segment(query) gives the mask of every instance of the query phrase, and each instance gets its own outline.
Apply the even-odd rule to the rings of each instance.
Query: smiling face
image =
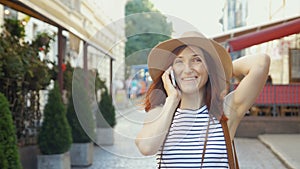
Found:
[[[202,51],[197,47],[193,46],[188,46],[182,50],[176,57],[174,60],[173,65],[173,69],[175,74],[176,80],[177,83],[182,92],[188,94],[196,94],[203,89],[204,89],[206,83],[208,79],[208,75],[204,58]]]

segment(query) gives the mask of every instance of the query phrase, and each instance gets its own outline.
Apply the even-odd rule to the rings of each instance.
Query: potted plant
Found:
[[[66,110],[64,106],[57,82],[56,82],[53,89],[49,92],[47,105],[46,103],[44,111],[44,116],[42,126],[38,136],[38,143],[41,155],[38,155],[38,169],[70,169],[70,159],[69,150],[72,142],[71,131],[69,124],[66,117]]]
[[[67,118],[70,124],[72,131],[72,136],[73,142],[70,150],[71,158],[71,166],[88,166],[92,164],[93,160],[93,154],[94,152],[92,139],[95,134],[95,122],[93,114],[89,100],[89,93],[86,89],[87,89],[85,81],[81,79],[88,76],[83,76],[85,72],[80,69],[76,69],[74,76],[73,86],[73,92],[74,93],[70,94],[67,111]]]
[[[18,149],[17,144],[16,133],[15,128],[13,124],[13,121],[11,113],[9,109],[9,104],[5,96],[1,93],[0,94],[0,126],[1,130],[0,135],[0,168],[3,169],[21,169],[22,167],[20,161]]]
[[[114,142],[114,134],[113,129],[116,124],[115,109],[114,105],[113,105],[111,96],[110,96],[106,87],[104,87],[101,95],[101,99],[98,105],[99,107],[100,113],[98,113],[96,114],[97,124],[97,144],[102,145],[112,145]]]

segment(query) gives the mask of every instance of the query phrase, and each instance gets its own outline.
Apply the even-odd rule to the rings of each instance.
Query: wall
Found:
[[[290,117],[272,117],[252,116],[247,116],[245,117],[244,117],[236,131],[236,137],[238,137],[257,138],[258,135],[263,134],[287,134],[300,133],[300,118]]]
[[[296,35],[286,37],[258,45],[246,49],[246,54],[261,53],[267,53],[271,58],[270,73],[269,73],[272,77],[273,83],[278,84],[289,84],[289,65],[288,48],[296,47],[295,41]],[[247,25],[256,25],[260,23],[266,23],[266,22],[278,20],[294,16],[300,15],[300,0],[279,0],[281,1],[275,0],[248,0],[248,12]]]

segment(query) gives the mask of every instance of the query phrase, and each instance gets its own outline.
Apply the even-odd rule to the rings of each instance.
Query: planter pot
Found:
[[[113,145],[114,143],[114,133],[113,128],[97,128],[97,142],[95,142],[99,145]]]
[[[39,149],[37,145],[30,145],[26,146],[19,146],[19,153],[21,162],[23,169],[37,169],[37,157],[39,153]]]
[[[63,154],[45,155],[38,155],[38,169],[71,169],[70,158],[70,154],[71,153],[67,152]]]
[[[94,152],[93,143],[72,143],[70,151],[71,159],[71,166],[75,166],[84,167],[92,165]]]

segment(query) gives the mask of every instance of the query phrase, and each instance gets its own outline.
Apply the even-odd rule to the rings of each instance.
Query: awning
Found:
[[[212,37],[208,37],[220,43],[223,43],[233,38],[237,37],[251,33],[261,31],[265,29],[269,28],[286,23],[299,19],[300,17],[298,14],[297,16],[295,16],[278,20],[275,20],[267,23],[256,25],[249,26],[245,27],[237,28],[221,34],[220,35],[216,35]]]
[[[234,38],[228,40],[229,48],[230,52],[237,51],[254,45],[281,38],[290,35],[300,33],[300,18],[298,18],[298,19],[268,28],[256,32],[250,33]]]

